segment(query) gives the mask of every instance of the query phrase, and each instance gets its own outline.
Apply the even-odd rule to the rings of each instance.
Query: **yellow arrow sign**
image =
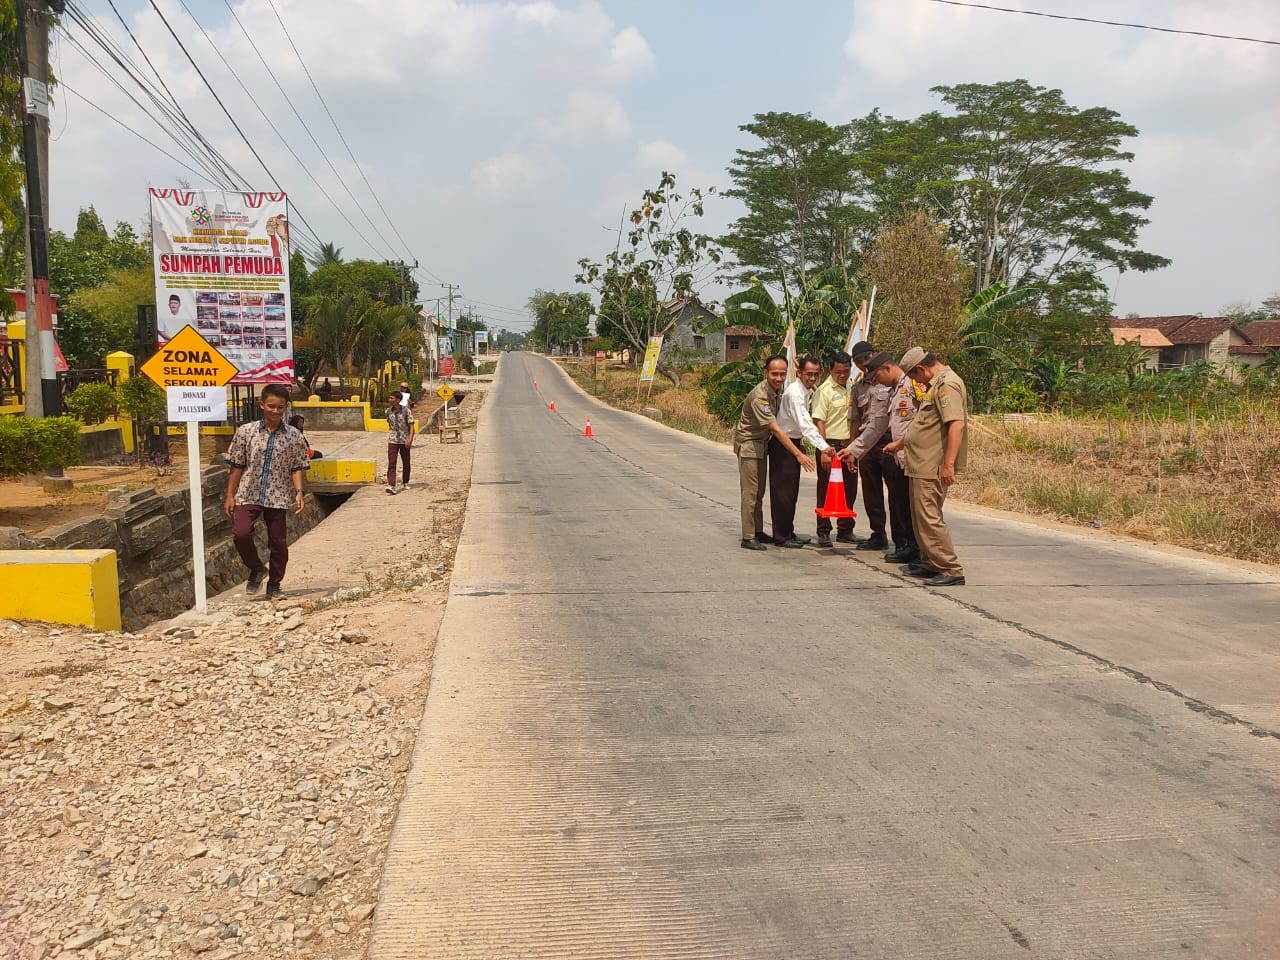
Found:
[[[238,368],[207,341],[188,324],[140,367],[141,372],[163,387],[190,386],[224,386],[238,374]]]
[[[439,397],[446,403],[453,397],[454,393],[453,389],[447,384],[443,384],[436,392]]]

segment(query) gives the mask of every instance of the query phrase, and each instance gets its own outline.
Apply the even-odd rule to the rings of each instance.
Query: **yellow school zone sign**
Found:
[[[224,386],[238,374],[238,368],[188,324],[165,344],[140,368],[141,372],[162,387],[203,386]]]
[[[454,392],[448,384],[443,384],[436,392],[439,397],[446,403],[453,397]]]

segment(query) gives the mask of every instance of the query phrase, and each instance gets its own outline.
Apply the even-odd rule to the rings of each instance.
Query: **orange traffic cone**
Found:
[[[815,513],[819,516],[826,518],[857,518],[857,513],[848,507],[845,499],[842,468],[839,460],[833,458],[830,477],[823,506],[815,508]]]
[[[536,390],[538,388],[538,384],[536,380],[537,379],[533,380],[533,385]]]
[[[589,438],[594,436],[592,428],[590,419],[587,419],[583,436]]]
[[[549,404],[549,410],[554,413],[556,409],[554,400],[551,400]]]

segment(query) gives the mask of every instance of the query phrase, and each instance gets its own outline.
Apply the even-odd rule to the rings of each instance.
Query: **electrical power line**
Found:
[[[342,177],[281,84],[249,32],[228,0],[223,0],[225,5],[276,87],[328,167],[370,226],[382,241],[387,249],[394,251],[394,246],[383,234]],[[366,244],[372,249],[373,245],[366,240]],[[181,0],[185,10],[186,6],[185,0]]]
[[[1280,45],[1280,41],[1242,36],[1235,36],[1199,31],[1162,27],[1144,24],[1114,21],[996,6],[964,0],[928,0],[932,2],[961,7],[966,7],[1054,19],[1147,30],[1167,33],[1272,45]]]
[[[374,246],[338,205],[320,183],[270,118],[235,70],[227,60],[188,7],[185,0],[179,0],[182,7],[218,57],[236,81],[272,131],[284,145],[286,149],[325,198],[364,243],[372,250]]]
[[[406,242],[387,213],[377,192],[373,188],[331,112],[283,21],[274,0],[268,0],[274,15],[306,75],[349,156],[356,167],[363,181],[395,234],[405,250],[411,246]]]

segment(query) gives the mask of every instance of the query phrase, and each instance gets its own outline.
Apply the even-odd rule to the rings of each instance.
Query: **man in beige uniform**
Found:
[[[942,511],[947,490],[966,463],[967,433],[967,390],[962,380],[953,370],[919,347],[913,347],[903,356],[901,367],[915,381],[929,388],[903,439],[906,475],[910,478],[910,499],[912,523],[921,556],[919,564],[907,566],[906,571],[931,586],[965,585],[964,571],[957,557]]]
[[[787,373],[787,361],[784,356],[774,355],[765,360],[766,378],[746,396],[734,435],[734,448],[739,460],[741,495],[742,548],[753,550],[765,550],[765,544],[774,540],[763,532],[763,498],[766,487],[768,442],[771,435],[788,448],[810,470],[814,469],[813,461],[797,448],[776,423],[776,416]]]

